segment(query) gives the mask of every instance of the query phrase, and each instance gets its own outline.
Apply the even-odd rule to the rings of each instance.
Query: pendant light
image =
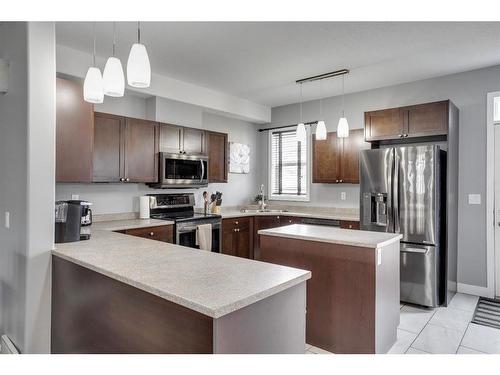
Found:
[[[345,90],[344,92],[345,79],[345,75],[343,75],[342,78],[342,115],[339,120],[337,130],[337,136],[340,138],[347,138],[349,135],[349,126],[346,118],[345,115],[344,108],[345,110],[344,102]]]
[[[141,44],[140,23],[138,21],[137,36],[138,34],[137,43],[132,44],[127,63],[127,77],[128,85],[137,88],[146,88],[150,86],[151,76],[151,69],[148,54],[145,46]]]
[[[95,23],[93,23],[93,57],[92,66],[88,70],[85,77],[83,89],[83,95],[86,102],[97,104],[103,103],[104,97],[103,84],[103,80],[100,69],[96,67],[96,40]]]
[[[327,134],[325,122],[323,119],[322,102],[322,82],[320,79],[320,119],[317,124],[316,131],[316,139],[319,140],[326,140],[327,136]]]
[[[116,26],[114,21],[113,24],[113,39],[112,56],[108,58],[103,72],[104,92],[105,95],[113,97],[122,97],[124,94],[124,75],[122,66],[121,62],[115,55],[115,44]]]
[[[306,140],[306,131],[302,116],[302,82],[300,85],[300,116],[299,123],[297,126],[296,133],[296,137],[299,142],[305,142]]]

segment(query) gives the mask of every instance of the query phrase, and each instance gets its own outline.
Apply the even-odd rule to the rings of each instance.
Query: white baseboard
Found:
[[[459,283],[457,285],[457,290],[460,294],[461,293],[469,294],[488,298],[494,298],[493,291],[486,287],[483,287],[474,285]]]

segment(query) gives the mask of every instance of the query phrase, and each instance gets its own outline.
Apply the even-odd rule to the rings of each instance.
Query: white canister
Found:
[[[150,217],[150,197],[148,196],[140,196],[140,211],[139,215],[140,219],[149,219]]]

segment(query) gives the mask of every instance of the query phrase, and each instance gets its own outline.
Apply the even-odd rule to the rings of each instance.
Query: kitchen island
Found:
[[[306,281],[312,276],[309,271],[233,257],[113,232],[127,228],[127,225],[98,224],[90,240],[58,245],[53,251],[52,314],[52,353],[303,353],[305,346],[305,323]],[[162,223],[148,221],[145,226]]]
[[[307,285],[306,339],[307,343],[335,353],[386,353],[395,342],[399,323],[400,296],[399,285],[399,246],[400,234],[385,233],[343,229],[325,226],[295,224],[277,228],[260,230],[260,260],[277,264],[305,269],[312,272],[312,276]]]

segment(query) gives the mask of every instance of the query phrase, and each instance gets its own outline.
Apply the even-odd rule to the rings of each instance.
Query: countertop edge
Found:
[[[323,239],[316,237],[313,238],[311,237],[298,234],[285,234],[281,233],[269,232],[273,229],[263,229],[258,231],[258,235],[264,235],[276,237],[295,239],[314,242],[330,243],[334,244],[350,246],[369,248],[376,249],[384,247],[392,243],[400,240],[403,236],[401,235],[385,240],[376,244],[361,243],[357,242],[327,239]],[[349,230],[348,228],[343,230]]]
[[[90,270],[98,273],[125,284],[136,288],[166,300],[215,319],[222,317],[228,314],[269,297],[296,285],[311,278],[311,271],[304,271],[304,273],[265,291],[251,295],[231,304],[213,309],[208,308],[190,300],[147,286],[140,282],[134,281],[121,276],[110,271],[99,268],[93,265],[71,257],[57,251],[57,249],[53,249],[52,255],[73,263]]]
[[[325,214],[320,214],[300,212],[291,212],[286,211],[282,212],[242,212],[232,211],[227,213],[222,212],[221,215],[222,219],[227,219],[241,217],[266,216],[288,216],[309,218],[324,219],[331,220],[354,221],[360,221],[359,215],[339,214],[331,214],[333,215]]]

